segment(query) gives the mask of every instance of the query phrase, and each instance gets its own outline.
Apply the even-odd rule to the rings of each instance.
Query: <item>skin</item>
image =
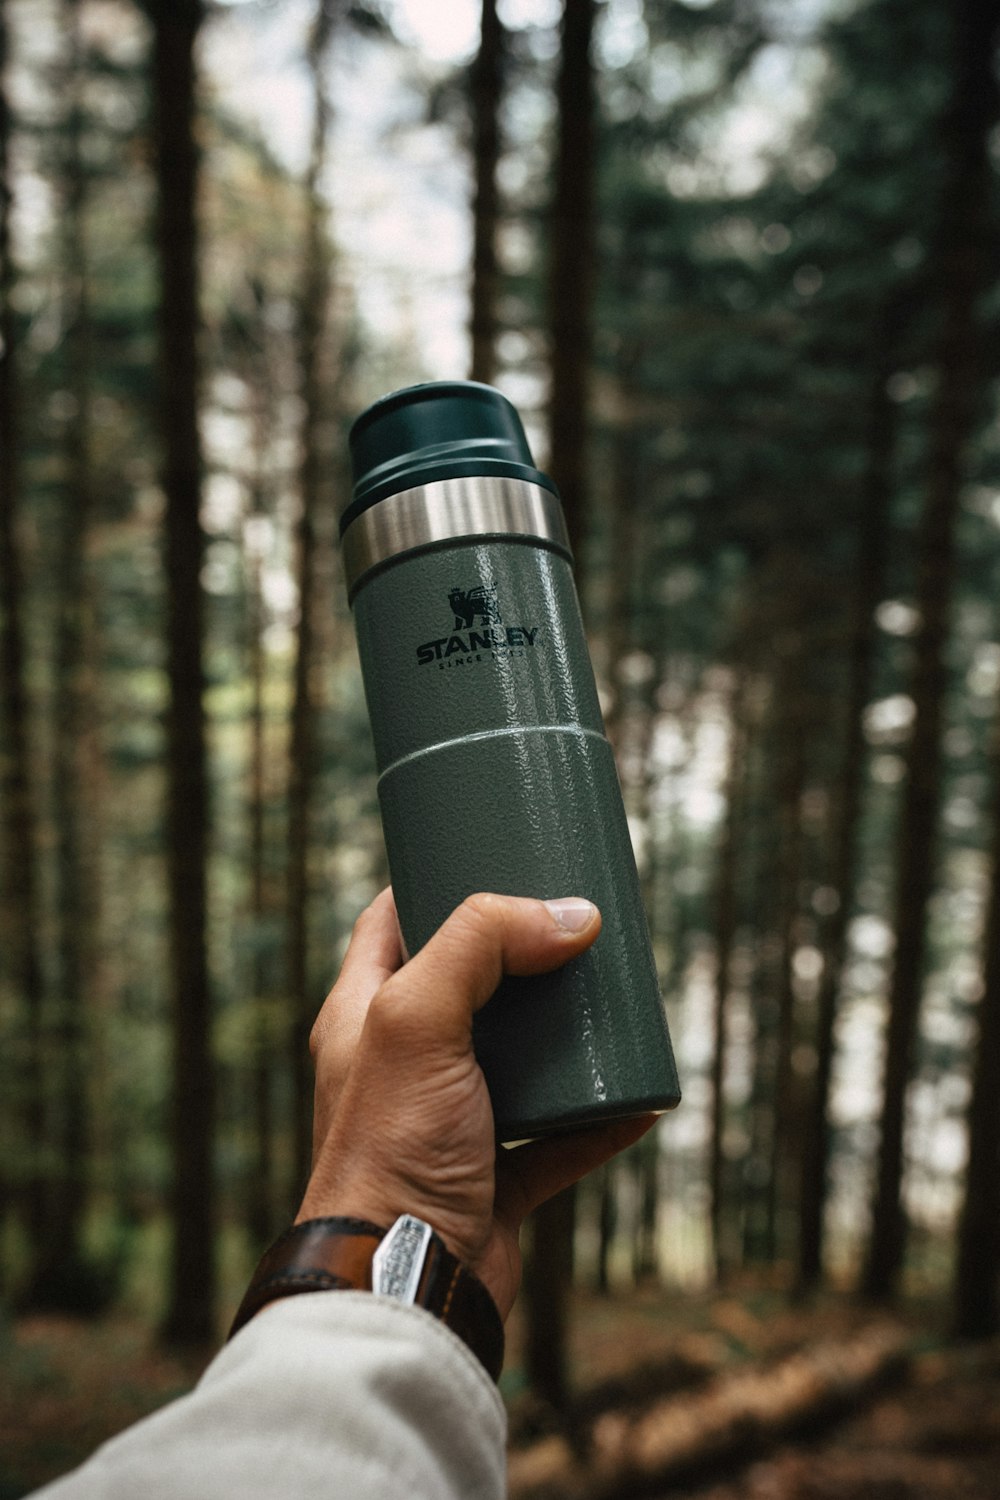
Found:
[[[357,1216],[388,1227],[402,1213],[412,1213],[433,1225],[450,1249],[484,1282],[506,1320],[521,1279],[519,1226],[531,1210],[638,1139],[654,1122],[654,1116],[616,1122],[506,1150],[496,1146],[489,1095],[472,1050],[472,1017],[494,992],[503,974],[530,975],[550,971],[589,947],[601,929],[598,909],[576,897],[558,903],[480,893],[463,902],[414,958],[404,961],[392,893],[387,888],[358,919],[341,972],[315,1021],[310,1044],[316,1072],[312,1174],[296,1222],[326,1215]]]

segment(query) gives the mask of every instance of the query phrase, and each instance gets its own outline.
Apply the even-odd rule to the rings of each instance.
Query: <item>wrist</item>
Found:
[[[382,1226],[383,1233],[403,1215],[412,1215],[431,1225],[450,1253],[468,1269],[477,1269],[478,1252],[485,1236],[474,1232],[467,1218],[431,1201],[419,1191],[407,1190],[404,1184],[388,1183],[383,1190],[378,1183],[336,1185],[319,1191],[310,1182],[294,1221],[295,1226],[312,1220],[347,1217]]]
[[[342,1216],[300,1220],[275,1242],[262,1257],[236,1315],[229,1338],[266,1305],[277,1299],[306,1292],[366,1291],[421,1308],[439,1319],[464,1341],[494,1380],[498,1379],[503,1357],[503,1326],[497,1306],[485,1285],[450,1252],[429,1223],[405,1214],[387,1228],[368,1219]]]

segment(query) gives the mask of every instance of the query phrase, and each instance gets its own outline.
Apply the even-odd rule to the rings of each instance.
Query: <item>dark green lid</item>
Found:
[[[377,401],[357,418],[349,436],[354,483],[353,496],[341,515],[340,533],[364,510],[392,494],[442,479],[481,475],[507,476],[526,480],[556,492],[553,482],[535,467],[522,424],[514,407],[498,390],[476,381],[429,382],[401,389]]]

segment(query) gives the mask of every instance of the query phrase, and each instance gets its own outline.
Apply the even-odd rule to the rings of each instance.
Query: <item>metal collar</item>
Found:
[[[350,596],[367,573],[401,553],[457,538],[508,535],[533,537],[570,555],[568,537],[560,501],[552,491],[523,480],[496,476],[477,476],[441,480],[393,494],[360,513],[345,531],[340,547]]]

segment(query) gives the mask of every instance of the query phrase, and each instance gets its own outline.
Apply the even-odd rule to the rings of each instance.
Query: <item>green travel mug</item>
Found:
[[[517,412],[497,390],[471,381],[410,386],[376,402],[358,418],[349,434],[355,486],[341,519],[342,550],[376,752],[380,809],[402,935],[412,955],[465,897],[479,890],[538,897],[585,896],[599,905],[604,925],[593,947],[552,974],[506,979],[475,1020],[474,1045],[491,1094],[498,1137],[506,1143],[575,1126],[676,1107],[679,1087],[614,759],[604,729],[578,604],[561,504],[552,481],[536,469]]]

